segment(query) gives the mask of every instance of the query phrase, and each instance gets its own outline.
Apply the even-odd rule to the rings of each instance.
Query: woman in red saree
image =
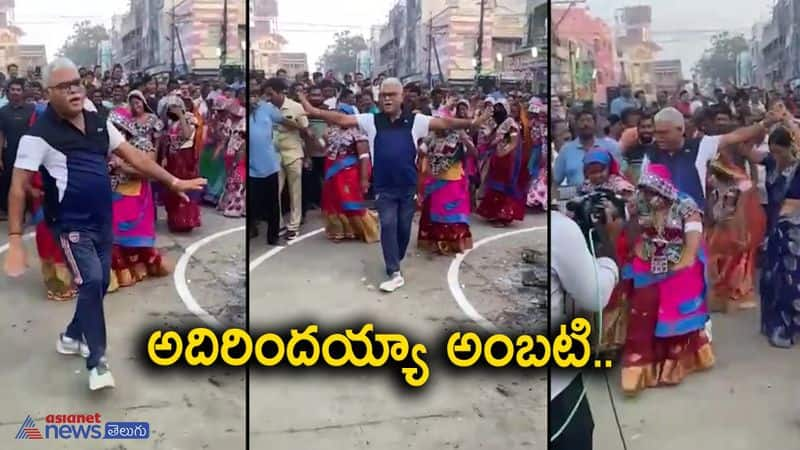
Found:
[[[246,141],[246,122],[244,118],[246,114],[245,108],[237,102],[231,102],[228,106],[229,119],[225,123],[222,130],[224,149],[224,160],[226,172],[226,179],[223,194],[217,206],[217,210],[227,217],[242,217],[246,215],[245,185],[247,172]],[[216,153],[214,159],[219,158]],[[222,147],[217,148],[221,151]]]
[[[524,218],[526,205],[525,204],[528,186],[529,173],[525,164],[520,125],[510,115],[510,110],[507,100],[501,99],[494,106],[493,121],[498,124],[489,137],[488,149],[491,153],[487,175],[484,181],[485,187],[485,194],[478,207],[477,213],[497,226],[507,226],[516,220],[521,222]]]
[[[758,252],[766,231],[766,217],[761,204],[759,192],[745,169],[745,161],[724,148],[709,166],[708,191],[709,217],[706,224],[706,238],[709,250],[708,276],[710,280],[709,304],[712,311],[728,311],[732,309],[747,309],[756,307],[755,271]]]
[[[191,179],[199,176],[199,153],[197,149],[198,145],[195,138],[197,127],[197,119],[191,110],[187,111],[187,104],[193,104],[190,98],[187,103],[180,96],[172,94],[166,101],[167,114],[169,121],[165,136],[166,160],[166,170],[176,177]],[[195,193],[189,193],[190,202],[186,202],[177,194],[169,190],[162,190],[167,215],[168,229],[173,232],[187,232],[201,225],[199,203],[201,194]]]

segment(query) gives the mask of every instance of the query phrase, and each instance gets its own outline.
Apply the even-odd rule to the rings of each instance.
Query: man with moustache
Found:
[[[8,250],[5,261],[5,271],[11,278],[22,275],[27,267],[27,255],[22,240],[27,190],[34,172],[41,171],[43,180],[45,220],[60,244],[78,290],[75,314],[70,324],[57,340],[56,349],[61,354],[85,356],[89,375],[89,389],[94,390],[115,386],[106,358],[106,329],[103,302],[110,280],[112,243],[112,191],[108,165],[109,156],[114,153],[139,172],[162,183],[188,200],[185,192],[199,190],[205,185],[205,179],[182,180],[171,175],[143,153],[126,142],[120,132],[107,121],[101,120],[86,98],[77,67],[68,58],[56,58],[44,71],[43,80],[48,92],[49,106],[28,132],[20,139],[17,157],[15,161],[9,197]]]

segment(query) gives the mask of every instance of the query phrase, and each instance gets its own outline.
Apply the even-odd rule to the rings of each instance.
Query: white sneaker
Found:
[[[57,342],[57,352],[66,355],[76,355],[80,354],[83,358],[88,358],[90,351],[87,344],[85,342],[76,340],[68,337],[65,334],[61,333]]]
[[[380,284],[380,290],[384,292],[390,293],[404,286],[405,282],[401,272],[395,272],[390,279]]]
[[[115,387],[114,379],[109,369],[105,359],[101,359],[100,363],[94,368],[90,370],[89,377],[89,388],[93,391],[105,388],[111,388]]]

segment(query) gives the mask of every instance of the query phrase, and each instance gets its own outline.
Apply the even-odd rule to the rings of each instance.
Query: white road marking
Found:
[[[474,321],[485,330],[494,333],[497,329],[495,325],[481,315],[468,301],[460,286],[459,279],[459,273],[462,262],[469,253],[478,248],[493,241],[501,239],[522,233],[547,230],[547,226],[538,226],[504,232],[481,239],[473,244],[473,248],[463,253],[457,255],[452,261],[447,274],[447,281],[452,295],[459,307],[468,317]],[[285,249],[317,234],[324,232],[324,228],[321,228],[302,236],[285,246],[279,246],[271,249],[251,262],[249,266],[248,272],[252,272],[256,268],[270,258],[273,257]]]
[[[478,324],[482,328],[488,332],[493,333],[497,331],[497,327],[477,311],[467,299],[461,287],[459,280],[459,273],[461,265],[467,255],[476,249],[486,244],[500,239],[527,232],[543,231],[548,228],[544,226],[539,226],[515,230],[501,233],[481,239],[473,244],[473,248],[457,255],[452,261],[447,274],[447,280],[450,291],[458,306],[467,316]]]
[[[175,286],[179,296],[187,309],[198,317],[207,325],[212,328],[222,328],[222,324],[199,305],[189,289],[186,279],[186,271],[188,263],[191,258],[200,248],[217,239],[232,233],[245,230],[246,226],[238,226],[209,235],[191,244],[181,256],[176,264],[173,276]]]
[[[260,265],[270,258],[274,256],[289,246],[293,246],[306,239],[316,235],[325,231],[325,228],[320,228],[309,233],[301,235],[296,239],[291,242],[285,246],[278,246],[271,249],[265,253],[255,259],[251,262],[249,266],[248,273],[251,272]]]

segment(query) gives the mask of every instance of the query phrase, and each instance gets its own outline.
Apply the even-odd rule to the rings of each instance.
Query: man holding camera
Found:
[[[578,224],[556,209],[551,212],[551,287],[550,291],[551,317],[551,334],[556,333],[561,325],[574,318],[576,310],[599,312],[606,306],[619,279],[619,270],[615,258],[615,244],[622,230],[623,222],[619,217],[623,215],[607,199],[604,203],[604,220],[597,221],[593,226],[599,241],[595,255],[588,249],[587,240]],[[551,393],[549,408],[549,448],[556,450],[591,450],[594,424],[581,373],[577,371],[558,369],[550,373]]]

